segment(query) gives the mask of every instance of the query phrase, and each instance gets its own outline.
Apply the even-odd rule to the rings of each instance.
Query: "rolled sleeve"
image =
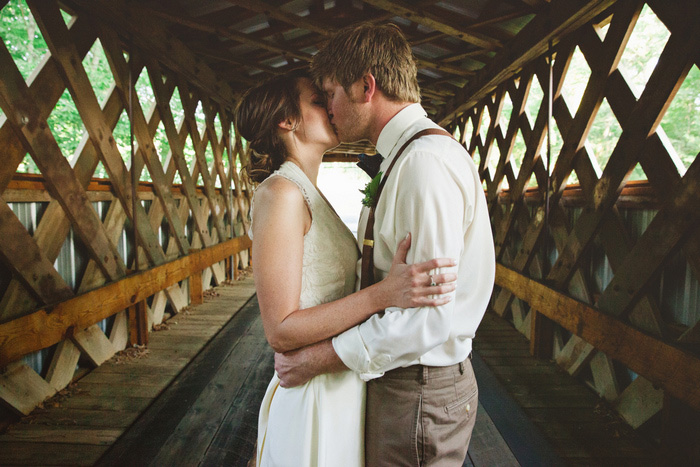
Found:
[[[368,381],[383,376],[384,372],[382,369],[391,362],[391,356],[386,354],[381,354],[372,358],[368,349],[365,345],[357,325],[332,339],[332,344],[335,351],[338,356],[348,368],[357,373],[363,381]]]

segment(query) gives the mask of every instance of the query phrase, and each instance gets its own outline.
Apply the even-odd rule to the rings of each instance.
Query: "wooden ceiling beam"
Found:
[[[280,69],[258,63],[252,62],[249,60],[243,60],[238,57],[216,50],[201,48],[190,48],[198,55],[214,59],[225,63],[229,63],[237,66],[240,73],[240,66],[253,68],[272,75],[278,75],[284,72]]]
[[[510,43],[510,47],[499,52],[487,66],[480,70],[464,89],[448,102],[436,118],[440,124],[447,124],[461,112],[477,104],[480,100],[491,92],[501,83],[515,74],[527,63],[546,52],[550,41],[557,42],[564,35],[580,27],[614,4],[616,0],[560,0],[543,9]]]
[[[325,36],[329,35],[333,32],[321,24],[307,18],[285,10],[280,6],[274,6],[259,0],[225,0],[234,5],[239,6],[248,10],[263,14],[270,18],[293,25],[298,28],[307,30]]]
[[[202,22],[183,18],[164,11],[141,7],[141,14],[146,13],[192,29],[209,33],[214,34],[221,38],[225,38],[282,55],[292,57],[304,61],[310,61],[311,57],[310,55],[298,52],[292,49],[275,45],[266,41],[252,38],[246,34],[216,26],[212,26]],[[76,0],[80,2],[85,0]]]
[[[220,80],[216,74],[179,39],[169,32],[165,26],[154,17],[146,14],[139,6],[135,6],[123,0],[66,0],[71,5],[110,26],[123,38],[152,55],[168,67],[181,73],[186,74],[193,84],[202,89],[216,99],[231,106],[235,99],[235,94],[228,85]]]
[[[453,22],[437,15],[430,9],[410,5],[394,0],[363,0],[363,2],[393,13],[397,16],[403,17],[414,22],[431,28],[469,43],[485,49],[492,50],[500,48],[502,45],[499,41],[482,34],[475,32],[456,24],[449,24]]]
[[[419,68],[427,68],[432,69],[451,74],[464,77],[468,77],[472,76],[476,74],[476,72],[462,68],[456,67],[452,65],[442,62],[434,60],[429,60],[416,57],[415,59],[416,63]]]

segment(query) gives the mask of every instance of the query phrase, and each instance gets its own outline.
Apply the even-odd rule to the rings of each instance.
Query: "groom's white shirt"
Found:
[[[410,144],[394,167],[385,185],[376,209],[374,232],[375,278],[381,281],[388,273],[398,244],[410,231],[413,240],[406,261],[411,264],[445,256],[457,260],[457,268],[449,268],[450,272],[457,272],[458,278],[453,300],[444,306],[406,309],[389,308],[334,338],[334,349],[344,364],[367,380],[382,376],[387,370],[418,364],[433,366],[448,366],[465,360],[471,351],[473,338],[490,299],[495,277],[495,254],[487,205],[476,167],[464,148],[450,138],[430,135],[420,138]],[[412,136],[423,129],[440,127],[429,119],[420,104],[411,104],[393,117],[381,132],[376,145],[377,151],[385,157],[380,170],[385,173],[400,147]],[[361,249],[369,210],[363,207],[358,226],[358,243]],[[361,259],[358,263],[358,278],[361,270]]]

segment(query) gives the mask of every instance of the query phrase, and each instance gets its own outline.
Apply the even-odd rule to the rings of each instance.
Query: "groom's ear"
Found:
[[[364,98],[365,102],[370,102],[374,96],[377,90],[376,86],[376,82],[375,78],[372,73],[367,72],[363,75],[362,79]]]

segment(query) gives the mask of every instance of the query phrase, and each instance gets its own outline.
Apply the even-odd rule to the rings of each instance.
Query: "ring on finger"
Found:
[[[433,287],[437,285],[432,275],[430,274],[428,274],[430,281],[430,286]]]

